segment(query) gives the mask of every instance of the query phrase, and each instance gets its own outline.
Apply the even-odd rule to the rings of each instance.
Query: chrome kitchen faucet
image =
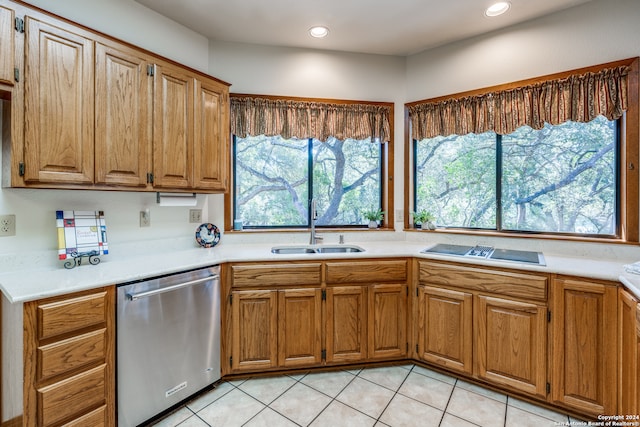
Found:
[[[311,199],[310,204],[310,224],[311,228],[310,233],[310,244],[313,245],[317,244],[319,240],[323,240],[323,236],[319,235],[316,235],[315,222],[317,218],[317,214],[316,205],[315,199]]]

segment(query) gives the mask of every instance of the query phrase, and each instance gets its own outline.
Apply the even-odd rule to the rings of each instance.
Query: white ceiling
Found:
[[[490,18],[484,17],[484,11],[494,0],[179,0],[135,0],[140,3],[160,13],[213,40],[280,46],[310,48],[376,54],[403,56],[414,54],[435,47],[502,28],[590,1],[586,0],[511,0],[512,6],[506,15]],[[330,28],[329,36],[324,39],[315,39],[309,36],[308,29],[316,25],[324,25]]]

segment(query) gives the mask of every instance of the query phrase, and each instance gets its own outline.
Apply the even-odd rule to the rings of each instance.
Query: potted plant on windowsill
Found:
[[[363,212],[363,216],[369,221],[368,227],[373,229],[378,228],[378,221],[380,221],[383,219],[384,213],[385,212],[380,209],[375,209],[377,210],[370,210]]]
[[[435,216],[431,213],[425,210],[421,210],[420,212],[412,212],[415,226],[419,225],[421,229],[426,230],[435,230],[435,226],[433,222],[435,220]]]

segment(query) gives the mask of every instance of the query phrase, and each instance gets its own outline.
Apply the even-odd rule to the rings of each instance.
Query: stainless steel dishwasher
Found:
[[[121,285],[117,288],[117,391],[118,427],[130,427],[138,425],[187,398],[220,378],[220,299],[219,266],[215,266]]]

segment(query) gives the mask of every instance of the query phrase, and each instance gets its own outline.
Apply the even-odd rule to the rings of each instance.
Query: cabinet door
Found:
[[[31,18],[26,16],[25,69],[25,182],[92,184],[94,179],[94,48],[93,41],[67,30]]]
[[[640,409],[637,405],[638,399],[638,386],[637,382],[638,374],[638,337],[636,329],[637,322],[636,317],[638,302],[630,293],[621,288],[618,297],[618,347],[619,384],[618,391],[618,414],[639,414]]]
[[[477,320],[477,346],[478,376],[486,380],[544,398],[546,397],[546,376],[547,310],[545,306],[479,295],[478,299]]]
[[[617,290],[615,286],[570,279],[556,279],[552,287],[553,297],[552,320],[553,350],[552,360],[551,391],[553,401],[575,409],[585,414],[596,416],[600,414],[613,414],[617,410],[615,390],[617,386],[616,357]]]
[[[294,289],[277,291],[279,295],[278,308],[278,352],[279,366],[290,367],[317,365],[322,361],[321,325],[322,320],[321,313],[322,296],[320,288],[311,288],[309,289]]]
[[[153,144],[154,186],[164,188],[188,189],[192,187],[193,143],[193,105],[194,79],[192,75],[178,68],[168,65],[156,65],[154,83]]]
[[[472,308],[473,296],[469,293],[424,286],[419,286],[418,352],[421,359],[462,373],[471,375],[473,371],[472,358],[473,344],[472,325]]]
[[[368,352],[370,358],[393,358],[406,356],[408,344],[407,337],[407,284],[386,284],[384,285],[373,285],[369,287],[368,320]]]
[[[152,78],[147,75],[147,59],[134,51],[124,47],[118,48],[96,43],[96,87],[95,160],[96,164],[95,183],[135,187],[144,187],[147,183],[147,173],[151,171],[151,116],[150,101]]]
[[[366,313],[366,307],[367,303],[365,286],[345,286],[343,287],[327,287],[327,295],[326,346],[327,354],[326,359],[327,363],[336,362],[352,362],[367,359],[366,343],[367,345],[366,324],[367,320]]]
[[[277,366],[277,290],[250,290],[248,291],[232,291],[232,371],[269,369]]]
[[[0,83],[5,83],[13,85],[14,81],[15,48],[14,27],[15,12],[12,10],[4,7],[0,7]]]
[[[230,153],[229,143],[230,135],[228,86],[213,80],[197,79],[195,86],[195,110],[194,161],[194,187],[198,189],[224,191],[228,190]]]

